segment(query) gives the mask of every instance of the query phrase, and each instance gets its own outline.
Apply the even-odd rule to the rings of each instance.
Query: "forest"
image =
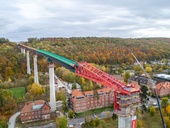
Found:
[[[127,64],[133,64],[134,62],[133,56],[131,55],[131,51],[132,52],[137,56],[139,60],[144,61],[155,60],[159,60],[164,58],[168,58],[170,54],[169,48],[170,44],[170,39],[168,38],[144,38],[134,39],[126,38],[128,39],[118,38],[105,38],[89,37],[79,38],[39,38],[41,39],[33,38],[29,38],[27,44],[33,47],[50,51],[76,61],[88,61],[86,62],[102,65],[102,64],[107,65],[126,63]]]

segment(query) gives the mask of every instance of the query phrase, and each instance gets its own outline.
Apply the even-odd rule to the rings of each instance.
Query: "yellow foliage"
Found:
[[[8,82],[11,82],[12,81],[11,78],[8,78]]]
[[[31,92],[36,95],[41,95],[43,90],[41,86],[39,84],[33,83],[30,87],[30,92]]]
[[[145,71],[146,69],[146,72],[152,72],[152,68],[150,67],[146,67]]]
[[[81,80],[81,84],[84,85],[85,84],[85,80],[82,76]]]
[[[170,114],[170,105],[169,105],[166,107],[166,111],[169,116]]]

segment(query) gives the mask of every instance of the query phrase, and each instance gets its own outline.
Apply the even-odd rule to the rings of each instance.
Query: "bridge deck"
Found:
[[[37,50],[37,52],[43,53],[50,56],[63,62],[66,64],[70,65],[71,66],[77,65],[77,63],[71,60],[66,58],[53,53],[45,51],[46,50],[39,50],[41,49]]]

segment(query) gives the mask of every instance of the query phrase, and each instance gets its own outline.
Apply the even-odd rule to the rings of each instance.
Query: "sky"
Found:
[[[4,37],[9,39],[11,41],[27,41],[28,38],[37,37],[37,38],[48,37],[111,37],[130,38],[153,37],[170,37],[170,0],[0,0],[0,37]]]

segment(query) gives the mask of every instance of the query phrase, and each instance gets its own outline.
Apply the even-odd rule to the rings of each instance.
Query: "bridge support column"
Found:
[[[48,66],[49,70],[49,74],[50,88],[50,103],[51,111],[56,111],[56,103],[55,90],[54,75],[54,67],[55,67],[54,63],[49,63]]]
[[[23,48],[21,46],[21,53],[23,53]]]
[[[40,84],[39,83],[38,77],[38,73],[37,60],[37,55],[34,55],[33,59],[34,61],[34,83]]]
[[[25,57],[25,49],[23,47],[23,53]]]
[[[27,74],[31,74],[30,67],[30,62],[29,51],[27,49]],[[24,50],[25,52],[25,49]]]

